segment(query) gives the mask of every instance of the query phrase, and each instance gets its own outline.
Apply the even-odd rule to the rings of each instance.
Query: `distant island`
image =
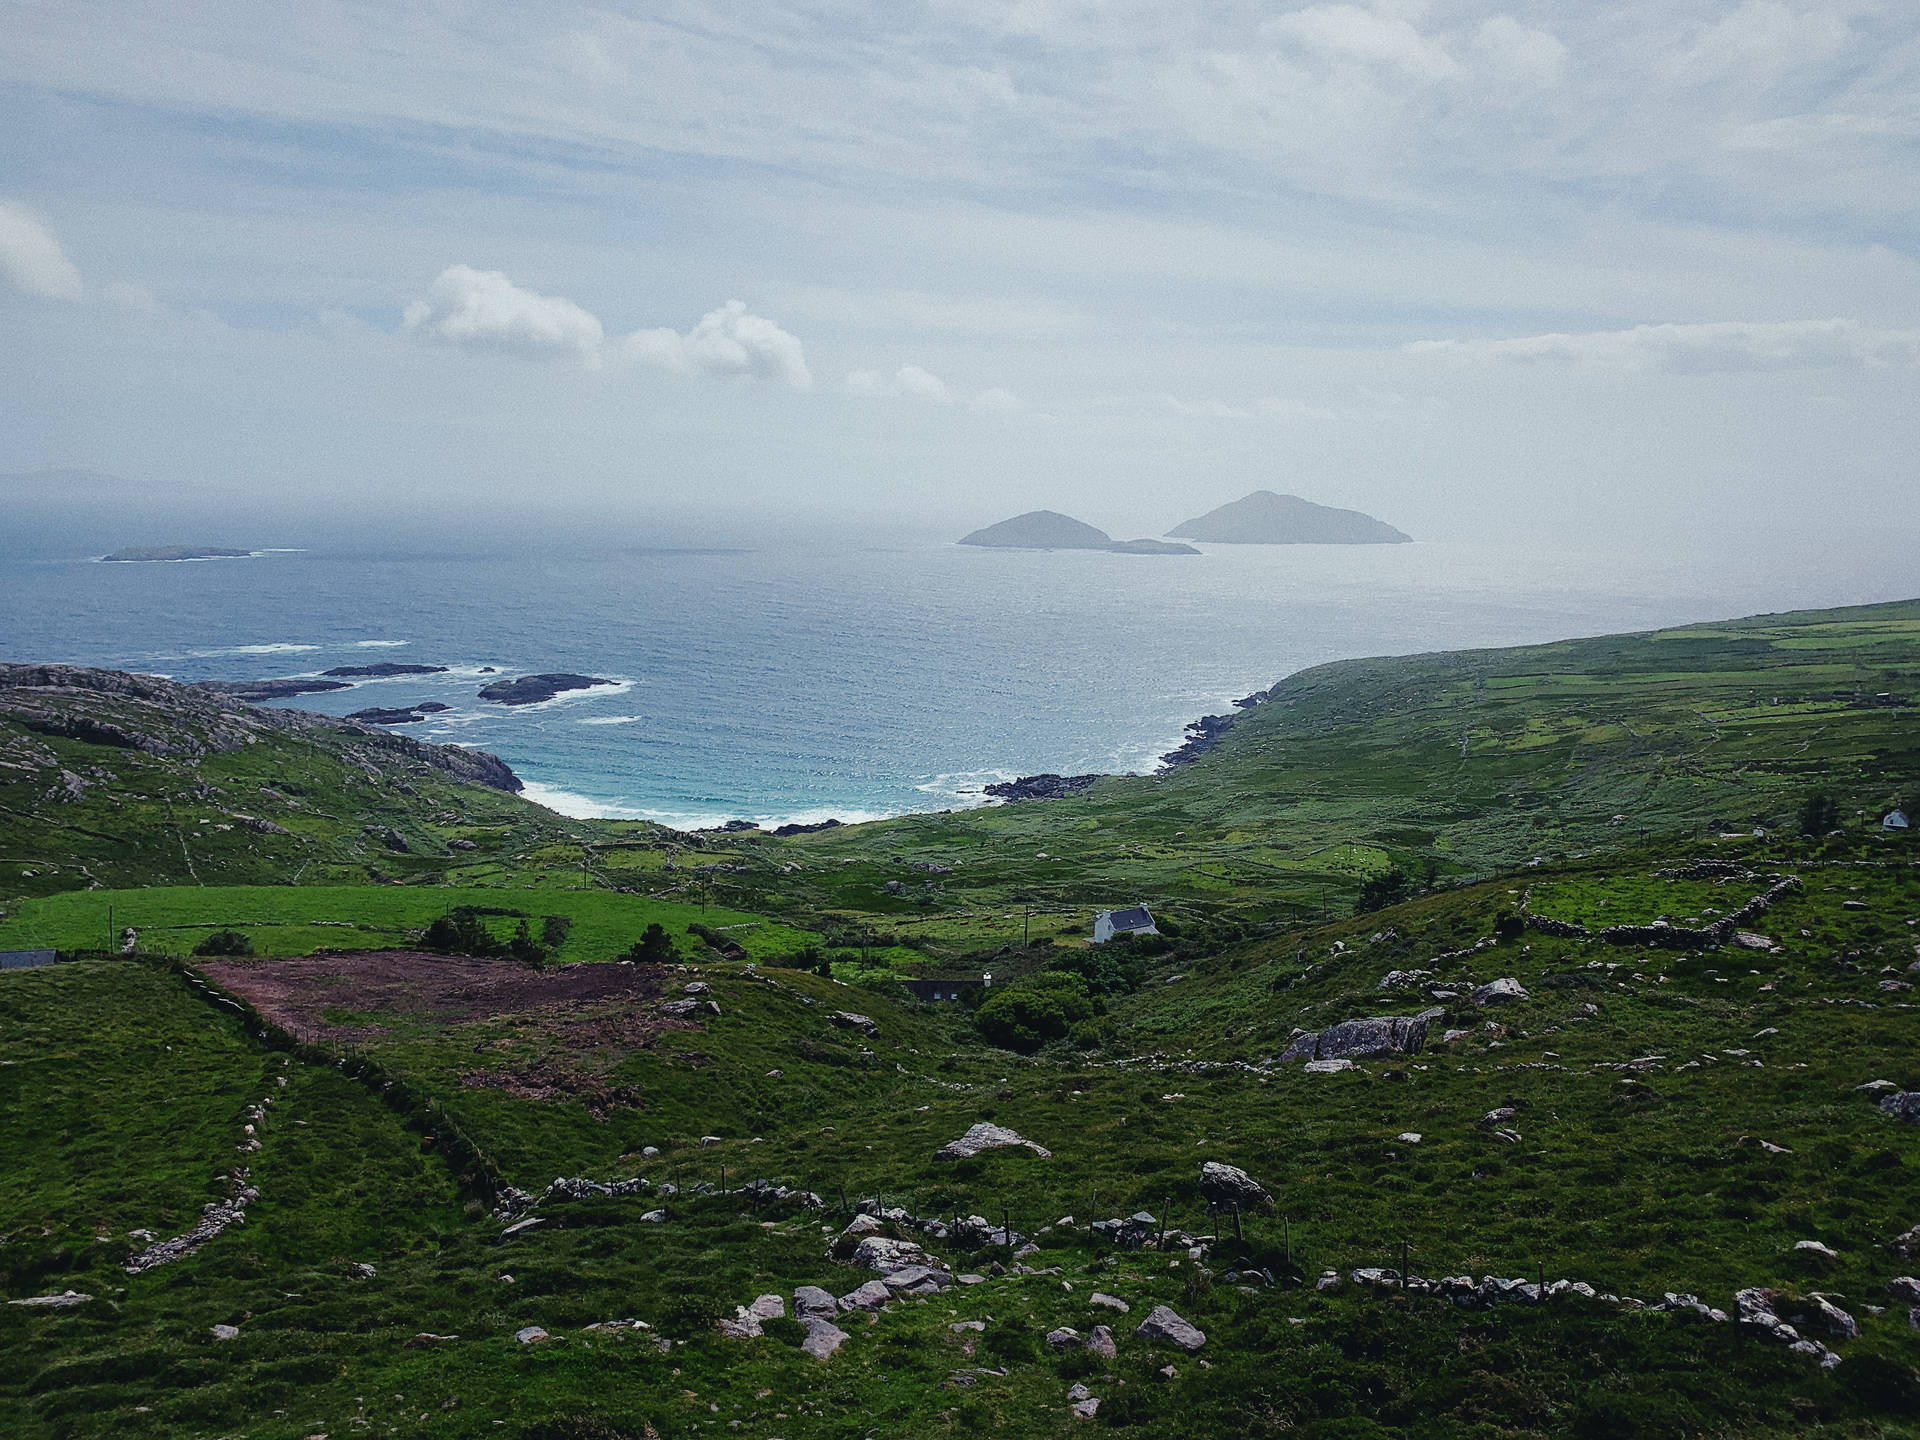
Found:
[[[439,702],[426,702],[417,705],[405,707],[374,707],[352,712],[345,718],[380,725],[396,725],[420,723],[430,714],[442,712],[451,709],[449,705]]]
[[[1319,505],[1297,496],[1260,490],[1165,532],[1172,537],[1222,544],[1387,544],[1410,543],[1411,537],[1394,527],[1361,512]]]
[[[959,544],[986,548],[1095,550],[1122,554],[1199,554],[1192,546],[1147,539],[1117,542],[1098,528],[1048,509],[1023,514],[973,532],[959,540]]]
[[[130,546],[101,557],[105,562],[152,562],[183,561],[222,558],[250,558],[254,552],[244,549],[203,546]]]
[[[543,703],[564,692],[613,684],[609,679],[566,673],[548,673],[492,682],[478,692],[479,698],[504,705],[513,706]]]

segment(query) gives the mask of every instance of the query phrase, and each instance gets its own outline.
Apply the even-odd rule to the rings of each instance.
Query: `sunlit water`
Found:
[[[1150,770],[1192,719],[1306,666],[1346,657],[1540,641],[1805,606],[1899,597],[1920,591],[1920,575],[1877,567],[1846,575],[1737,555],[1683,564],[1630,555],[1435,544],[1361,547],[1214,547],[1198,558],[985,551],[919,540],[766,545],[743,552],[391,553],[325,548],[206,563],[102,564],[81,558],[0,561],[0,654],[215,679],[294,675],[388,659],[450,666],[446,675],[376,681],[290,703],[332,713],[436,699],[454,708],[404,733],[493,750],[523,775],[532,797],[565,813],[648,817],[677,825],[861,818],[982,803],[981,785],[1024,773]],[[536,706],[509,709],[477,700],[487,666],[501,675],[578,670],[617,682]]]

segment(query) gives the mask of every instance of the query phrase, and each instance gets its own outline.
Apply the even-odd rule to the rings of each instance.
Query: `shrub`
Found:
[[[507,947],[490,932],[475,909],[471,907],[458,907],[431,922],[420,942],[424,948],[441,953],[460,954],[478,957],[497,957],[505,954]]]
[[[1818,792],[1807,797],[1798,811],[1798,832],[1807,836],[1822,836],[1839,827],[1841,822],[1840,807],[1831,796],[1823,792]]]
[[[237,957],[255,955],[255,949],[249,937],[242,932],[230,929],[222,929],[210,934],[194,947],[193,954],[197,956],[222,956]]]
[[[677,958],[677,953],[670,936],[658,922],[647,925],[640,938],[619,958],[642,963],[669,963]]]
[[[548,951],[557,950],[563,946],[574,924],[570,917],[559,915],[547,915],[542,918],[540,941]]]
[[[1354,906],[1354,913],[1358,915],[1392,906],[1410,897],[1414,887],[1413,878],[1395,865],[1382,874],[1370,878],[1363,883]]]
[[[991,1044],[1029,1055],[1046,1043],[1066,1037],[1074,1025],[1094,1017],[1095,1008],[1083,976],[1061,971],[1044,971],[1023,982],[998,992],[983,1002],[976,1016],[980,1032]]]

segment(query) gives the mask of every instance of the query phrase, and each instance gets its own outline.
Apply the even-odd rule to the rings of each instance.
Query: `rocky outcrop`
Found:
[[[1880,1102],[1881,1111],[1893,1118],[1920,1126],[1920,1091],[1897,1091],[1883,1097]]]
[[[1238,717],[1233,715],[1208,715],[1187,724],[1185,738],[1180,746],[1160,757],[1164,770],[1172,770],[1194,762],[1217,746],[1228,732]]]
[[[800,835],[819,833],[842,827],[843,822],[835,818],[829,818],[820,822],[803,824],[799,823],[790,823],[776,827],[771,833],[776,837],[783,838]]]
[[[518,706],[542,703],[553,699],[560,694],[576,690],[614,684],[612,680],[570,673],[556,672],[525,676],[513,679],[496,681],[485,686],[477,693],[481,699],[507,706]]]
[[[449,706],[436,702],[427,702],[419,705],[407,707],[371,707],[350,713],[346,718],[370,724],[387,725],[415,724],[423,722],[427,715],[448,710]]]
[[[1206,1334],[1182,1318],[1168,1306],[1158,1304],[1135,1330],[1135,1336],[1151,1343],[1171,1344],[1189,1352],[1197,1351],[1206,1344]]]
[[[335,678],[388,678],[402,676],[447,673],[448,667],[444,666],[397,662],[382,662],[368,665],[354,665],[335,667],[322,672],[323,676]]]
[[[1203,1164],[1198,1185],[1203,1196],[1216,1205],[1243,1210],[1268,1207],[1273,1203],[1269,1192],[1240,1168],[1219,1162],[1208,1161]]]
[[[1529,992],[1513,977],[1503,977],[1477,987],[1470,994],[1471,1003],[1483,1007],[1522,1001],[1530,998]]]
[[[1104,776],[1096,774],[1070,776],[1049,773],[1023,777],[1010,782],[996,782],[983,787],[984,793],[1010,801],[1063,799],[1088,788]]]
[[[192,688],[232,698],[255,702],[295,698],[302,695],[324,693],[353,688],[345,682],[309,678],[284,678],[246,681],[198,681]]]
[[[962,1136],[948,1143],[935,1152],[934,1158],[946,1160],[970,1159],[991,1148],[1025,1147],[1041,1158],[1051,1158],[1051,1151],[1021,1136],[1014,1130],[987,1122],[979,1122],[970,1127]]]
[[[1379,1017],[1343,1021],[1319,1032],[1306,1032],[1294,1038],[1278,1059],[1282,1063],[1299,1060],[1310,1061],[1361,1058],[1390,1054],[1417,1054],[1424,1048],[1430,1022],[1437,1011],[1409,1017]]]

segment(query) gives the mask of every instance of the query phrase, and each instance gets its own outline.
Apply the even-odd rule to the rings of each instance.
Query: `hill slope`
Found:
[[[1113,544],[1110,536],[1095,527],[1050,510],[1036,510],[997,523],[971,533],[957,542],[963,545],[994,548],[1060,549],[1105,549]]]

